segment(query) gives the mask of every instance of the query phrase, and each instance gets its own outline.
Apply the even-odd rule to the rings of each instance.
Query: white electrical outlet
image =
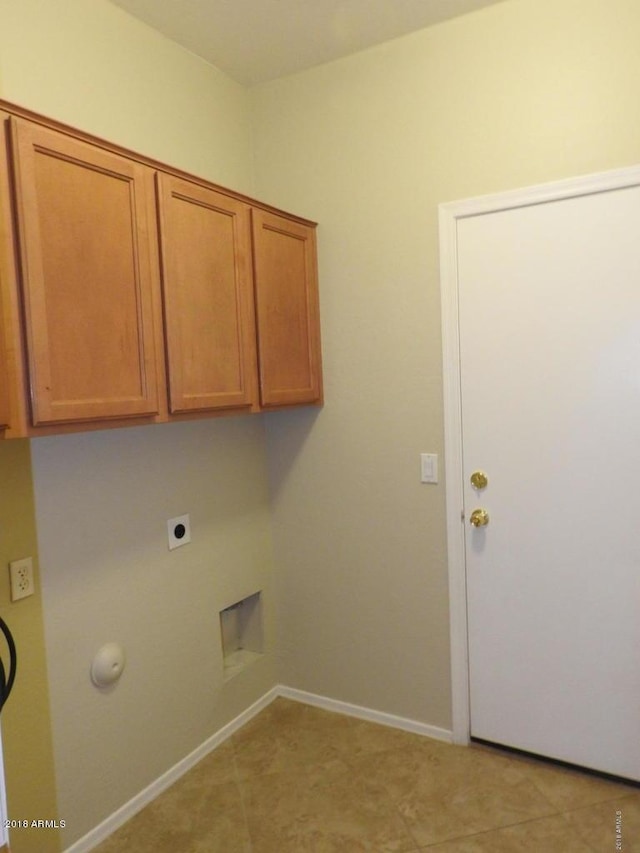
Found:
[[[169,519],[167,523],[168,541],[169,551],[187,544],[191,541],[190,532],[190,523],[189,514]]]
[[[10,573],[11,600],[16,601],[31,595],[35,592],[32,557],[21,559],[9,563]]]

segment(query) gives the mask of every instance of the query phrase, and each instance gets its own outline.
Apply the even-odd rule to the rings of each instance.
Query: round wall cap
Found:
[[[121,645],[115,642],[111,642],[104,645],[99,649],[93,659],[91,667],[91,679],[94,684],[99,687],[104,687],[113,683],[118,680],[124,669],[125,663],[125,656],[124,651]]]

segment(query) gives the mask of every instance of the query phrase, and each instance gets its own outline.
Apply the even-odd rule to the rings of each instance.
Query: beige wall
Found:
[[[18,654],[18,670],[12,693],[2,712],[2,734],[8,814],[12,818],[54,820],[59,817],[56,801],[48,685],[43,632],[42,599],[38,570],[38,561],[29,444],[25,439],[0,443],[0,567],[5,568],[10,561],[30,556],[34,559],[36,594],[12,604],[10,600],[9,575],[7,570],[0,571],[0,614],[10,629],[15,640]],[[28,829],[9,830],[12,853],[52,853],[60,848],[56,830]],[[3,650],[2,659],[7,668],[8,657]]]
[[[252,160],[249,115],[246,90],[217,70],[104,0],[0,0],[0,76],[3,98],[234,189],[252,193]]]
[[[640,6],[635,0],[512,0],[331,64],[253,89],[258,193],[318,219],[326,404],[316,423],[306,412],[269,417],[268,438],[284,661],[282,680],[289,685],[446,727],[451,724],[443,481],[437,486],[419,485],[419,452],[443,450],[443,439],[437,209],[440,202],[637,163],[640,159]]]
[[[65,846],[84,835],[276,684],[271,591],[272,563],[263,418],[250,416],[37,439],[31,441],[58,802],[57,816],[66,821]],[[242,191],[253,190],[249,103],[245,89],[103,0],[0,0],[0,76],[2,97]],[[263,591],[267,651],[261,660],[223,686],[219,610],[259,589]],[[92,686],[88,673],[93,654],[107,641],[121,641],[127,653],[127,668],[117,688],[102,693]],[[166,540],[166,519],[186,513],[191,514],[192,544],[169,553]],[[8,732],[6,748],[9,757],[19,748]],[[27,813],[40,817],[37,800]],[[33,774],[19,784],[37,784]]]
[[[85,834],[273,687],[276,681],[271,612],[271,550],[262,419],[249,417],[125,429],[32,440],[32,453],[44,600],[59,813],[68,823],[67,843]],[[223,608],[262,589],[267,619],[266,655],[224,685],[219,614]],[[121,642],[128,657],[124,674],[115,689],[97,690],[88,678],[92,657],[105,642]],[[192,543],[169,553],[167,548],[166,519],[190,513]]]
[[[640,159],[640,5],[634,0],[513,0],[288,79],[247,91],[101,0],[0,0],[0,95],[319,221],[321,299],[327,403],[321,412],[301,410],[267,416],[142,428],[34,440],[32,448],[58,794],[58,816],[70,822],[66,843],[82,835],[265,691],[276,680],[271,600],[272,572],[263,426],[265,422],[275,540],[282,663],[280,682],[445,728],[451,726],[444,487],[419,485],[418,453],[443,450],[437,227],[438,202],[634,163]],[[269,653],[248,675],[221,687],[216,611],[259,586],[266,590]],[[90,686],[88,669],[93,652],[107,640],[120,640],[128,652],[127,670],[115,691],[100,693]],[[194,542],[171,555],[165,549],[164,522],[183,511],[191,513]],[[11,801],[11,748],[5,744]]]

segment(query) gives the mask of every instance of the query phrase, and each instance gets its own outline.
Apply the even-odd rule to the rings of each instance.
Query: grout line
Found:
[[[403,826],[409,837],[413,842],[415,846],[415,850],[417,853],[426,848],[421,848],[414,834],[411,830],[404,817],[401,813],[396,803],[392,803],[393,809],[399,818]]]
[[[244,823],[248,840],[248,847],[246,853],[253,853],[253,842],[249,825],[245,797],[239,771],[238,764],[236,758],[236,746],[233,740],[233,735],[229,738],[233,751],[233,761],[235,782],[239,794],[243,818]]]

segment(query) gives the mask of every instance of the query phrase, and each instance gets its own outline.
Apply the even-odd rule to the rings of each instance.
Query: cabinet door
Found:
[[[33,425],[149,415],[158,412],[157,369],[153,322],[153,288],[158,286],[152,259],[153,172],[146,167],[110,152],[24,120],[14,119],[12,138],[32,415]]]
[[[243,203],[213,190],[166,174],[158,174],[162,270],[170,409],[172,413],[246,407],[255,403],[256,391],[255,335],[250,256],[250,209]]]
[[[310,403],[320,403],[322,399],[322,386],[315,227],[255,208],[252,212],[254,247],[254,268],[259,360],[260,396],[262,407]]]

